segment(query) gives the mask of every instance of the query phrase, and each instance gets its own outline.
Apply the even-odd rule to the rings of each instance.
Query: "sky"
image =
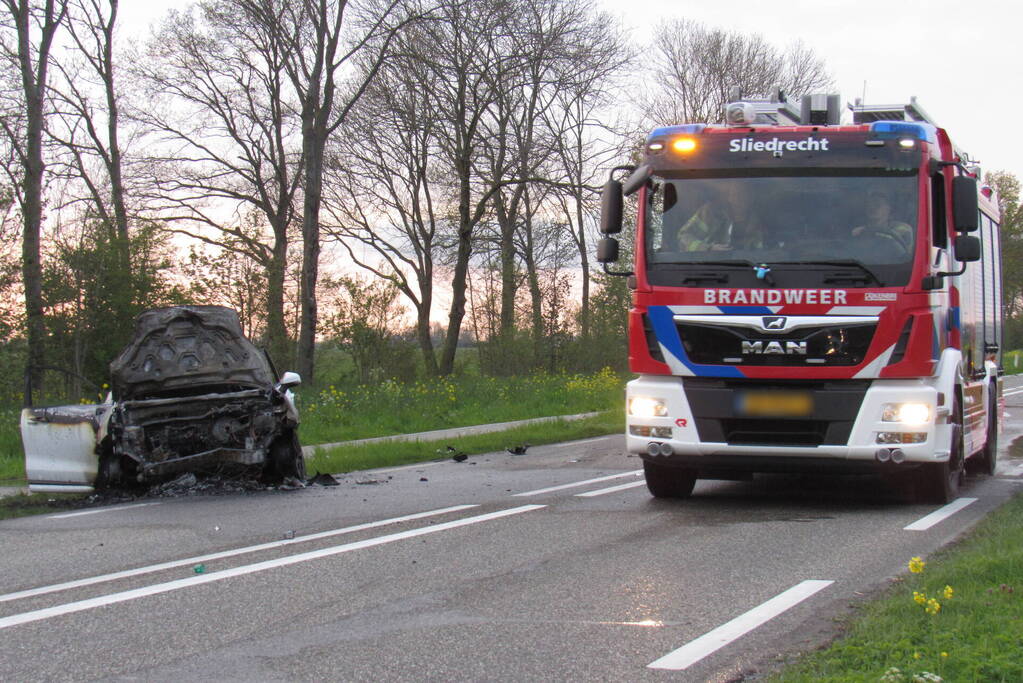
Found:
[[[786,0],[781,3],[753,0],[592,0],[596,6],[619,17],[637,45],[650,45],[655,25],[668,18],[687,18],[715,27],[761,35],[781,49],[800,39],[823,58],[844,104],[862,96],[868,104],[905,104],[913,95],[937,124],[947,130],[954,144],[980,163],[983,171],[1007,170],[1023,180],[1023,135],[1015,124],[1023,115],[1023,6],[1022,0]],[[122,0],[120,7],[121,37],[146,38],[150,26],[171,8],[189,5],[186,0]],[[434,318],[442,321],[447,301],[435,303]]]
[[[876,104],[907,103],[912,95],[937,123],[948,131],[954,143],[979,162],[984,171],[1007,170],[1023,180],[1023,136],[1014,124],[1023,114],[1023,2],[1016,0],[787,0],[782,3],[748,0],[594,0],[598,7],[620,17],[638,45],[649,44],[653,28],[665,18],[689,18],[711,26],[750,33],[759,33],[780,48],[800,39],[825,60],[845,104],[865,95],[865,102]],[[182,0],[130,0],[121,3],[121,25],[131,33],[147,35],[147,26],[171,8],[187,4]]]
[[[947,131],[955,144],[979,162],[984,171],[1007,170],[1023,180],[1023,136],[1016,127],[1016,119],[1023,115],[1023,2],[1016,0],[859,0],[852,2],[829,0],[787,0],[779,4],[760,0],[597,0],[607,11],[620,17],[638,44],[649,44],[653,27],[666,18],[688,18],[709,26],[762,35],[780,48],[800,39],[824,59],[845,104],[865,95],[866,104],[907,104],[913,95],[932,119]]]

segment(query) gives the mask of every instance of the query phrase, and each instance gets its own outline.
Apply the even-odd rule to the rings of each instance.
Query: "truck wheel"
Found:
[[[921,502],[946,504],[957,498],[964,468],[964,442],[962,406],[957,394],[953,402],[951,438],[949,459],[945,462],[922,465],[919,482],[918,495]]]
[[[980,471],[988,475],[994,475],[997,465],[998,437],[998,430],[999,424],[996,391],[992,387],[990,394],[987,437],[984,448],[978,458],[978,463]]]
[[[685,498],[690,496],[694,488],[697,477],[695,471],[689,469],[659,465],[644,460],[644,473],[648,489],[653,496],[659,498]]]
[[[296,430],[290,430],[277,437],[270,446],[266,471],[274,479],[278,481],[291,477],[304,482],[306,478],[305,462]]]

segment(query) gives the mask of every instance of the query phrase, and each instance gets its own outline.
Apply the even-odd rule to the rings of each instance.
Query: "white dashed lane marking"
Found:
[[[646,485],[644,480],[638,482],[633,482],[602,489],[576,494],[576,497],[592,497],[615,493],[621,491]]]
[[[631,471],[563,484],[529,491],[516,494],[513,496],[520,497],[524,497],[538,495],[587,485],[621,478],[638,476],[642,474],[642,470]]]
[[[964,497],[958,499],[905,527],[904,530],[921,531],[928,530],[939,523],[978,500],[977,498],[968,498]]]
[[[701,636],[672,652],[650,663],[647,668],[675,670],[684,670],[810,597],[834,583],[830,580],[807,580],[798,584],[747,612]]]

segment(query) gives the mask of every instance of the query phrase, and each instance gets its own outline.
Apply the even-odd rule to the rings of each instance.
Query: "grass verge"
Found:
[[[81,507],[84,500],[88,494],[22,494],[0,497],[0,520],[18,517],[58,512]]]
[[[436,441],[386,442],[354,446],[344,446],[318,451],[307,463],[307,470],[311,473],[315,471],[337,473],[418,463],[448,457],[437,451],[450,445],[458,451],[468,454],[477,454],[503,450],[509,446],[526,444],[539,445],[624,432],[624,411],[617,409],[603,412],[596,416],[574,421],[561,420],[523,426],[504,431]]]
[[[297,398],[301,420],[299,435],[303,444],[310,445],[558,415],[573,414],[613,409],[623,411],[625,378],[605,369],[589,375],[545,374],[505,377],[473,376],[440,378],[406,383],[389,380],[363,386],[312,388],[300,388]],[[24,460],[18,425],[20,409],[0,407],[0,486],[24,485]]]
[[[933,555],[919,571],[900,578],[884,596],[867,604],[849,626],[845,635],[825,649],[805,656],[769,679],[774,682],[861,681],[908,682],[925,681],[1023,681],[1023,496],[1018,496],[989,516],[964,540]]]

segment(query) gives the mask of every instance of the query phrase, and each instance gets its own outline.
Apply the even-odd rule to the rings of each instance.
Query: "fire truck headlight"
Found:
[[[674,150],[681,153],[688,153],[694,151],[697,146],[696,140],[692,138],[683,137],[675,140],[672,144]]]
[[[661,399],[637,396],[630,399],[628,407],[628,411],[630,415],[638,417],[662,417],[667,415],[667,409],[663,400]]]
[[[882,405],[882,422],[894,422],[909,425],[923,425],[929,423],[931,419],[931,409],[928,404],[920,403],[891,403]]]

